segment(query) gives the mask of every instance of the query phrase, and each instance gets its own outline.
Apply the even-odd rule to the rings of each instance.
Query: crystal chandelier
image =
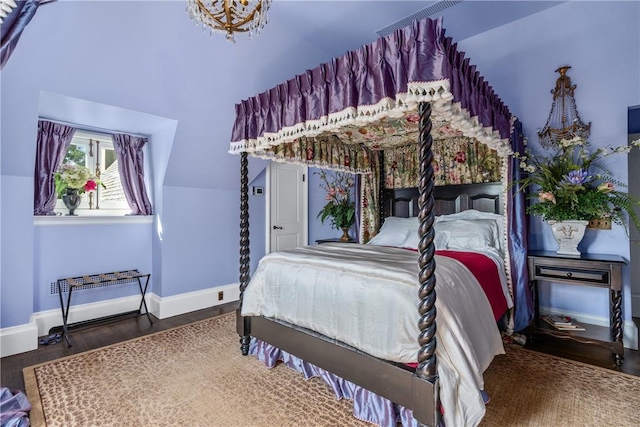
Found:
[[[591,123],[585,124],[582,122],[578,114],[574,97],[574,92],[577,86],[571,84],[571,80],[565,73],[572,67],[568,66],[557,68],[556,72],[560,73],[560,77],[557,79],[555,88],[551,92],[553,95],[552,107],[544,129],[537,131],[541,145],[546,148],[555,147],[558,142],[564,139],[570,139],[576,136],[586,140],[589,136]]]
[[[212,37],[214,33],[225,33],[227,40],[235,42],[234,33],[248,32],[250,37],[254,34],[258,35],[268,21],[267,12],[271,4],[272,0],[187,0],[187,11],[192,21],[198,25],[202,24],[204,30],[209,27]]]

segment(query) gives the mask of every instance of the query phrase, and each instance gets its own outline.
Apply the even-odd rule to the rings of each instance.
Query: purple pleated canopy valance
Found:
[[[378,40],[295,77],[269,90],[237,104],[230,153],[246,152],[254,156],[288,160],[286,150],[279,146],[298,142],[309,148],[300,152],[309,153],[298,161],[327,167],[327,153],[320,157],[323,162],[316,162],[316,153],[322,150],[318,144],[343,144],[352,146],[346,156],[358,156],[353,151],[364,144],[375,149],[417,141],[416,127],[412,125],[419,102],[431,101],[435,126],[445,125],[451,129],[488,145],[502,156],[511,154],[509,139],[512,122],[511,114],[489,85],[457,48],[450,38],[445,38],[441,20],[423,19]],[[376,132],[363,138],[351,138],[355,134],[366,134],[363,129],[379,126]]]

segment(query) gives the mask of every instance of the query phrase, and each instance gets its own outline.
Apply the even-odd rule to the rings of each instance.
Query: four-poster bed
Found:
[[[452,41],[445,37],[440,20],[424,19],[362,48],[348,53],[237,105],[230,152],[241,155],[240,275],[240,308],[238,312],[238,329],[243,354],[248,354],[252,336],[383,397],[409,411],[402,422],[412,423],[411,417],[424,425],[437,425],[441,422],[440,385],[436,349],[436,282],[456,284],[436,270],[436,215],[472,209],[503,215],[506,231],[502,232],[500,248],[515,307],[510,311],[509,328],[519,330],[529,325],[533,312],[526,271],[526,244],[523,195],[513,187],[505,194],[507,182],[517,178],[518,170],[508,155],[521,148],[520,125]],[[385,217],[396,214],[398,205],[407,211],[397,216],[417,216],[416,238],[417,254],[394,248],[382,248],[382,256],[416,259],[416,273],[411,280],[418,297],[412,305],[417,329],[415,367],[392,361],[391,356],[377,357],[346,338],[331,338],[319,332],[313,325],[297,326],[277,316],[243,315],[243,302],[250,282],[249,273],[248,161],[248,155],[280,161],[294,162],[362,174],[361,236],[373,237]],[[496,185],[448,187],[434,198],[433,134],[465,138],[490,148],[501,160],[501,183]],[[418,187],[412,194],[388,193],[381,184],[382,152],[416,142],[419,168]],[[481,296],[457,301],[470,307],[486,305],[484,312],[491,309]],[[452,416],[456,397],[446,395],[445,419]],[[479,382],[488,362],[484,361],[470,365],[480,372],[471,373]],[[359,245],[372,256],[381,256],[371,245]],[[490,359],[500,351],[496,347],[477,359]],[[439,319],[447,332],[449,321],[438,312]],[[452,329],[472,328],[471,320]],[[449,262],[440,256],[438,263],[443,266]],[[473,424],[479,422],[478,413],[473,413]],[[471,347],[464,342],[462,352]],[[488,312],[495,329],[495,318]],[[490,341],[496,333],[489,331]]]

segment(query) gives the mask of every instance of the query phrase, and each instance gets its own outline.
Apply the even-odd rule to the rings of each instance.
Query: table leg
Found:
[[[622,352],[624,351],[623,341],[622,320],[622,295],[621,291],[612,290],[610,295],[611,299],[611,338],[612,342],[618,342],[621,344]],[[624,354],[614,353],[614,359],[617,366],[621,366],[624,358]]]

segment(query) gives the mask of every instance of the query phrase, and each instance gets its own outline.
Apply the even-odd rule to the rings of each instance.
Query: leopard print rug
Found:
[[[104,426],[135,427],[287,426],[364,426],[371,425],[353,418],[351,401],[337,401],[328,386],[319,378],[308,380],[282,364],[270,370],[254,357],[241,355],[235,327],[235,314],[228,314],[200,322],[28,368],[24,372],[27,395],[34,408],[30,416],[33,427],[100,427]]]
[[[32,425],[38,427],[167,426],[213,427],[242,426],[268,427],[275,426],[366,426],[371,425],[353,417],[351,401],[336,400],[332,392],[320,378],[308,380],[281,364],[270,370],[254,357],[244,357],[240,354],[233,313],[26,368],[24,372],[27,395],[33,407],[30,416]],[[507,355],[497,356],[485,374],[485,387],[491,399],[480,427],[533,426],[637,426],[639,422],[640,394],[640,378],[507,345]]]

